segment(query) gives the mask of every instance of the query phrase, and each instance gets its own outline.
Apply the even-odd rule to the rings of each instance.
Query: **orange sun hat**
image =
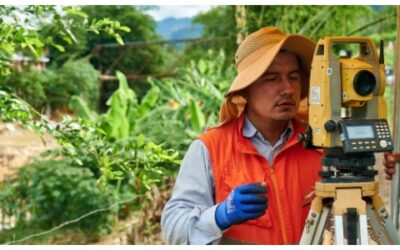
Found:
[[[221,106],[220,113],[220,123],[224,124],[239,116],[244,109],[246,102],[244,98],[234,94],[244,89],[256,81],[269,67],[275,58],[279,51],[284,50],[295,54],[299,59],[301,68],[308,76],[310,71],[314,51],[316,43],[304,36],[295,34],[286,34],[276,27],[265,27],[246,37],[244,41],[239,46],[235,55],[236,67],[238,73],[226,94],[225,100]],[[302,91],[302,99],[307,96],[309,83],[308,80],[302,86],[305,91]]]

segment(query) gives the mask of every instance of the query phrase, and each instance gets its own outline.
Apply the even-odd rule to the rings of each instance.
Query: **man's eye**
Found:
[[[292,74],[294,75],[290,75],[289,78],[292,80],[299,80],[300,79],[300,75],[298,74]]]
[[[266,76],[262,79],[265,81],[274,81],[278,78],[275,76]]]

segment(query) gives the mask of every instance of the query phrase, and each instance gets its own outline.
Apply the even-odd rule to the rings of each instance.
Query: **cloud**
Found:
[[[162,5],[157,7],[159,8],[157,9],[153,9],[146,11],[149,15],[150,15],[157,21],[170,17],[180,18],[185,17],[191,17],[203,12],[207,11],[213,7],[212,5],[190,5],[182,6],[166,5]]]

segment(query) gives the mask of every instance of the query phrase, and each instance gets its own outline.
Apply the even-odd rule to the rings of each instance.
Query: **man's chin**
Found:
[[[296,113],[294,112],[283,112],[285,113],[280,113],[276,118],[276,120],[283,121],[287,121],[291,120],[295,117]]]

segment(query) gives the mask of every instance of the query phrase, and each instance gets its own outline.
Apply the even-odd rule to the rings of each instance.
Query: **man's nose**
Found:
[[[293,94],[295,89],[294,87],[294,83],[289,79],[286,77],[285,76],[282,80],[282,87],[281,94],[284,95],[284,94],[289,95]]]

